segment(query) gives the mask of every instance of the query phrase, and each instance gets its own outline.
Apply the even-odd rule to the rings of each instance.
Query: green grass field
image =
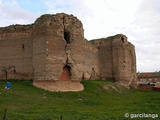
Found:
[[[105,81],[82,81],[85,87],[85,90],[81,92],[50,92],[36,88],[32,86],[32,81],[10,81],[13,87],[9,90],[4,89],[6,82],[4,81],[0,81],[0,120],[2,119],[5,109],[8,109],[7,116],[7,120],[60,120],[60,117],[62,114],[63,120],[126,120],[124,116],[125,113],[151,113],[160,114],[160,92],[150,91],[145,91],[133,89],[128,90],[113,83]],[[107,85],[115,86],[116,90],[111,88],[107,90],[102,87]]]

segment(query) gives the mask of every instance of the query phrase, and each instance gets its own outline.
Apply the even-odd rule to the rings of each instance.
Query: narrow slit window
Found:
[[[124,44],[124,37],[122,35],[121,39]]]
[[[22,50],[24,50],[24,44],[22,44]]]

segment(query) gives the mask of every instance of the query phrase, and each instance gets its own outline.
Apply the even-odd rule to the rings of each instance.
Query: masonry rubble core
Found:
[[[82,22],[72,15],[68,15],[64,13],[59,13],[54,15],[45,14],[38,18],[33,24],[27,25],[13,25],[6,27],[1,27],[0,30],[0,79],[19,79],[21,80],[26,79],[33,79],[33,85],[40,88],[51,91],[80,91],[84,89],[83,85],[79,82],[83,79],[86,80],[111,80],[127,87],[136,85],[136,58],[134,45],[127,41],[127,37],[123,34],[119,34],[107,38],[97,39],[89,41],[84,38],[84,33]]]

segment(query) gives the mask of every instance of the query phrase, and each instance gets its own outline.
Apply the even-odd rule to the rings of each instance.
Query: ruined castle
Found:
[[[109,80],[122,84],[120,85],[129,86],[134,85],[136,81],[136,63],[135,50],[134,45],[127,41],[127,36],[120,34],[106,38],[98,39],[89,41],[84,38],[83,27],[81,22],[77,18],[72,15],[68,15],[63,13],[60,13],[55,15],[43,15],[36,20],[34,24],[26,25],[13,25],[6,27],[0,28],[0,79],[21,79],[19,80],[28,79],[33,79],[33,85],[37,87],[51,91],[78,91],[83,90],[83,86],[80,82],[82,79],[87,80]]]

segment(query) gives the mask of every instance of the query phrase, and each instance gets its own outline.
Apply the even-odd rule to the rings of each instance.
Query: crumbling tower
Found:
[[[93,80],[109,80],[120,83],[122,85],[127,87],[131,86],[135,86],[136,78],[136,62],[135,47],[129,42],[128,41],[126,36],[122,34],[116,34],[118,35],[108,37],[106,38],[97,39],[89,41],[87,41],[86,50],[85,55],[86,53],[86,60],[85,62],[86,66],[85,71],[84,78],[88,80],[88,79]],[[88,66],[86,65],[89,64]]]
[[[128,41],[126,36],[121,34],[115,36],[112,42],[112,48],[113,70],[113,76],[116,82],[118,82],[124,86],[128,87],[131,86],[135,86],[136,84],[136,60],[135,49],[134,45],[133,45],[129,42]]]
[[[49,15],[44,15],[37,19],[34,25],[33,40],[33,57],[34,79],[34,84],[35,86],[47,89],[51,89],[59,91],[62,91],[66,89],[70,89],[74,91],[74,89],[79,90],[83,89],[82,85],[80,83],[81,78],[82,80],[84,61],[84,48],[85,40],[84,40],[82,24],[77,18],[72,16],[73,15],[68,15],[61,13],[63,14]],[[64,83],[68,85],[69,86],[63,86]],[[61,87],[57,87],[55,86],[59,86],[59,83]],[[76,86],[77,88],[73,87]]]

